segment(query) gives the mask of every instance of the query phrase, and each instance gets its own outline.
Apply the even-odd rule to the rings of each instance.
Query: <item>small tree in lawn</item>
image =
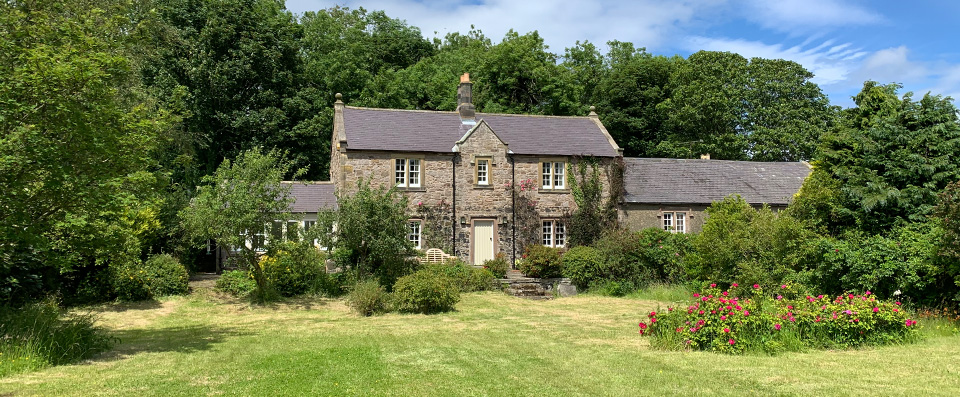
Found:
[[[289,210],[292,199],[289,195],[290,187],[281,183],[291,166],[278,151],[263,152],[256,148],[240,154],[234,161],[224,160],[213,175],[206,176],[189,206],[180,212],[181,222],[187,236],[197,241],[213,239],[221,246],[238,249],[241,265],[251,269],[257,285],[256,301],[264,302],[269,288],[259,264],[257,250],[259,242],[264,240],[266,227],[274,221],[281,221],[285,224],[293,217]],[[294,178],[302,174],[302,169],[294,173]],[[268,240],[263,243],[267,245],[275,242]]]
[[[351,268],[361,276],[374,275],[380,278],[382,285],[392,285],[396,279],[406,274],[410,269],[406,259],[415,254],[414,244],[408,239],[409,227],[406,213],[407,199],[394,189],[372,188],[368,182],[358,181],[357,192],[350,196],[341,196],[338,191],[338,210],[321,211],[318,216],[317,230],[329,231],[315,236],[324,245],[346,254],[334,256],[342,258],[349,263],[338,263]]]

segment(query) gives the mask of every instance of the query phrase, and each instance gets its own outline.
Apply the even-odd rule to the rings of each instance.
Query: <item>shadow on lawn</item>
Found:
[[[192,352],[208,350],[215,345],[221,343],[230,338],[244,335],[248,333],[232,329],[213,326],[193,325],[191,326],[178,326],[155,329],[136,329],[111,331],[110,335],[114,340],[114,347],[93,359],[94,362],[114,361],[123,359],[140,353],[163,352]]]
[[[105,304],[97,306],[91,306],[91,309],[102,312],[116,312],[118,313],[133,310],[145,310],[158,309],[162,307],[162,303],[156,300],[149,300],[130,302],[122,302]]]

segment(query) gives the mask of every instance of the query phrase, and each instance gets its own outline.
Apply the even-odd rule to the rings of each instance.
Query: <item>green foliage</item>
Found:
[[[943,232],[943,236],[938,245],[938,253],[945,263],[945,269],[947,274],[953,277],[955,286],[960,287],[960,180],[949,185],[940,193],[938,206],[934,209],[935,221]],[[955,299],[960,299],[960,293]]]
[[[407,259],[415,253],[413,245],[407,238],[408,231],[406,210],[407,200],[405,196],[393,189],[372,188],[368,182],[359,181],[356,192],[351,197],[338,193],[338,209],[325,211],[319,214],[316,230],[331,230],[334,232],[318,235],[321,245],[334,248],[334,259],[339,265],[348,264],[344,269],[349,268],[363,276],[373,275],[379,278],[384,285],[391,285],[394,280],[410,272],[416,265]]]
[[[729,196],[722,201],[716,202],[707,209],[708,217],[701,233],[692,240],[694,253],[686,257],[683,263],[689,276],[696,280],[710,280],[727,285],[736,280],[752,284],[773,285],[794,275],[804,254],[802,247],[811,236],[811,232],[804,228],[802,223],[786,214],[776,214],[768,208],[755,209],[738,196]]]
[[[111,284],[115,294],[120,300],[134,301],[150,299],[166,295],[185,294],[188,290],[189,275],[185,268],[173,257],[166,254],[154,256],[144,262],[135,261],[123,263],[113,267]]]
[[[261,257],[259,262],[265,277],[279,295],[286,297],[297,296],[311,291],[318,282],[322,284],[318,279],[325,276],[324,256],[313,245],[310,239],[305,242],[287,242],[274,246],[272,252]]]
[[[844,294],[834,297],[799,295],[787,284],[776,288],[774,294],[765,294],[758,284],[750,288],[739,288],[735,283],[730,291],[715,288],[715,284],[701,293],[692,294],[695,300],[678,307],[668,307],[666,312],[652,312],[647,315],[650,323],[643,322],[639,324],[641,335],[652,336],[652,346],[680,350],[704,350],[736,354],[750,351],[769,353],[788,351],[801,351],[812,348],[847,348],[911,342],[920,339],[918,322],[910,318],[910,313],[902,308],[900,302],[880,301],[868,291],[862,295]],[[746,293],[739,298],[733,294],[737,291]]]
[[[911,225],[893,230],[887,236],[879,235],[849,234],[840,239],[829,237],[822,237],[811,242],[806,257],[807,269],[798,279],[805,284],[814,285],[827,293],[839,293],[850,290],[868,290],[881,297],[892,297],[895,291],[900,291],[904,299],[912,299],[928,305],[938,305],[942,299],[952,298],[957,289],[944,279],[947,275],[943,272],[937,252],[940,230],[934,225],[925,223]]]
[[[960,157],[960,125],[956,108],[949,98],[927,94],[919,101],[913,101],[911,92],[900,98],[897,94],[898,85],[880,85],[875,82],[867,82],[855,99],[857,107],[846,110],[840,126],[824,136],[817,168],[827,174],[815,181],[828,189],[818,195],[829,197],[819,211],[807,212],[817,222],[837,231],[856,229],[873,234],[883,233],[902,223],[924,221],[937,203],[937,194],[950,183],[960,179],[960,170],[955,159]]]
[[[547,278],[560,277],[562,273],[561,249],[539,245],[531,245],[526,248],[523,256],[523,260],[519,263],[518,268],[523,274],[529,277],[540,278]]]
[[[589,246],[579,246],[569,249],[562,257],[562,272],[564,277],[570,278],[573,283],[579,288],[584,289],[596,280],[602,279],[605,258],[600,250]]]
[[[285,223],[294,218],[288,210],[292,199],[289,195],[290,186],[281,182],[290,169],[290,163],[282,159],[282,154],[276,151],[262,152],[259,148],[244,152],[235,161],[225,160],[214,174],[203,178],[204,184],[198,188],[197,196],[180,213],[181,224],[188,238],[200,245],[211,238],[224,247],[239,249],[238,259],[242,267],[251,270],[258,285],[258,292],[254,298],[261,300],[268,296],[268,285],[258,261],[258,250],[262,244],[268,251],[276,239],[264,240],[263,235],[268,225],[275,221]]]
[[[375,280],[367,280],[359,282],[353,286],[346,298],[347,305],[354,311],[363,316],[370,316],[389,312],[391,307],[390,294]]]
[[[13,374],[42,368],[52,365],[68,364],[89,358],[96,353],[107,350],[113,341],[94,325],[95,319],[92,315],[74,314],[63,314],[55,300],[48,299],[18,308],[0,307],[0,378]]]
[[[795,161],[809,159],[813,156],[819,136],[833,125],[836,109],[830,107],[827,98],[811,80],[814,75],[797,63],[790,61],[753,58],[749,60],[737,54],[726,52],[699,51],[678,65],[667,88],[672,95],[658,106],[667,114],[667,124],[674,135],[657,145],[656,152],[669,157],[691,158],[703,153],[709,153],[715,159],[773,161]]]
[[[566,219],[568,246],[591,245],[604,231],[617,227],[617,213],[623,186],[622,177],[623,167],[619,160],[614,160],[603,167],[598,159],[581,157],[574,162],[568,165],[568,181],[577,209]],[[606,168],[608,172],[608,187],[610,191],[606,201],[603,200],[603,184],[601,180],[601,168]]]
[[[215,288],[220,291],[230,294],[237,297],[244,298],[248,297],[253,294],[257,287],[252,275],[249,271],[239,270],[230,270],[222,273],[220,277],[216,280]]]
[[[448,264],[432,264],[421,270],[433,273],[440,277],[447,277],[452,280],[462,293],[491,290],[494,284],[494,275],[490,270],[483,268],[476,268],[461,261],[456,261]]]
[[[106,258],[130,258],[139,256],[143,240],[153,235],[155,225],[145,218],[155,207],[160,178],[150,172],[157,164],[152,156],[161,136],[176,118],[158,106],[137,80],[138,65],[135,58],[142,28],[153,21],[148,15],[135,22],[130,16],[133,4],[91,0],[67,2],[48,0],[4,2],[0,6],[0,109],[0,205],[0,305],[24,303],[54,291],[63,275]]]
[[[509,267],[509,262],[506,255],[502,252],[498,252],[493,259],[488,260],[483,262],[482,266],[484,269],[489,270],[494,277],[500,279],[505,278]]]
[[[395,306],[401,312],[423,313],[427,314],[451,311],[460,299],[460,291],[455,281],[448,276],[427,270],[421,270],[409,275],[399,278],[394,286],[393,291]]]

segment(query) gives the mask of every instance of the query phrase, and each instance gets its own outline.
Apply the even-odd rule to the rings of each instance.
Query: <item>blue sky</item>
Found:
[[[287,8],[296,13],[339,5],[370,10],[383,10],[391,17],[405,20],[429,38],[455,31],[466,32],[473,24],[496,42],[511,28],[520,32],[539,31],[552,51],[559,54],[579,40],[589,40],[604,49],[608,40],[628,41],[655,54],[686,56],[701,49],[735,52],[748,57],[781,58],[798,62],[816,75],[815,81],[829,96],[832,103],[843,106],[852,106],[851,96],[857,93],[865,80],[904,84],[902,92],[913,91],[918,97],[927,92],[960,98],[960,0],[875,1],[863,0],[653,0],[627,1],[545,0],[286,0]]]

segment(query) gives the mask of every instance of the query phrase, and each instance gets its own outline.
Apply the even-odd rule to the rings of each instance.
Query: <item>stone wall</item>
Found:
[[[707,217],[706,210],[710,205],[698,204],[666,205],[648,204],[626,203],[621,205],[620,214],[620,222],[622,226],[630,230],[637,231],[646,228],[654,227],[663,228],[662,212],[686,212],[686,233],[699,233],[702,229]],[[770,206],[774,212],[778,212],[786,208],[785,206]],[[759,208],[763,205],[754,204],[754,208]]]

